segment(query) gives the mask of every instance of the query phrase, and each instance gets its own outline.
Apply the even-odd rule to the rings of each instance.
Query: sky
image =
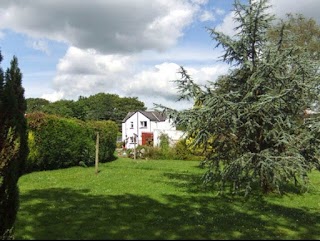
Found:
[[[0,0],[0,49],[4,59],[0,66],[4,69],[8,67],[13,56],[17,56],[23,77],[23,84],[26,98],[42,98],[52,101],[64,99],[76,100],[81,96],[90,96],[101,92],[115,94],[121,97],[136,97],[145,104],[148,109],[154,108],[154,104],[161,104],[178,110],[192,107],[192,102],[178,101],[178,91],[174,80],[180,79],[179,69],[182,65],[188,72],[196,83],[205,85],[208,81],[215,81],[219,76],[227,73],[230,66],[221,61],[222,50],[217,48],[207,29],[213,28],[231,36],[236,25],[233,19],[233,0],[76,0]],[[320,0],[270,0],[270,12],[279,18],[284,18],[286,13],[300,13],[309,18],[313,18],[320,24]],[[246,0],[240,0],[246,4]]]

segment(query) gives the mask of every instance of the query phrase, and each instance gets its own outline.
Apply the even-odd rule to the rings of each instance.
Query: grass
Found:
[[[218,196],[215,192],[206,190],[200,185],[200,178],[205,170],[198,167],[199,162],[189,161],[175,161],[171,160],[157,161],[135,160],[121,158],[113,162],[98,165],[100,172],[95,176],[94,167],[90,168],[75,167],[61,170],[37,172],[25,175],[19,179],[20,195],[20,208],[16,222],[15,239],[123,239],[127,240],[174,239],[184,240],[215,239],[320,239],[320,173],[312,173],[311,177],[312,185],[309,192],[303,195],[295,194],[248,199],[224,197]]]

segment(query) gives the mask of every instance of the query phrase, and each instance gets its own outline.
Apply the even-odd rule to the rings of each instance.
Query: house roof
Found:
[[[136,113],[139,112],[145,116],[151,121],[162,122],[166,120],[167,118],[165,114],[161,112],[157,111],[137,111],[135,112],[129,112],[125,118],[124,118],[122,122],[125,122],[132,116]]]

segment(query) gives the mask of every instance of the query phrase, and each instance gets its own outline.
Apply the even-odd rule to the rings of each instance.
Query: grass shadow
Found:
[[[172,185],[181,190],[182,191],[187,192],[191,194],[197,194],[211,191],[213,190],[208,187],[208,185],[204,184],[203,179],[201,174],[185,173],[167,172],[162,175],[165,177],[163,180],[166,184]]]
[[[74,239],[95,240],[99,239],[152,240],[161,240],[238,239],[320,239],[319,213],[313,213],[306,210],[285,207],[269,204],[260,199],[258,200],[244,201],[240,199],[232,199],[225,197],[216,197],[200,195],[196,196],[189,195],[185,196],[165,195],[166,203],[148,197],[130,194],[116,195],[92,195],[87,189],[79,190],[64,188],[50,188],[43,190],[31,190],[19,196],[21,204],[16,225],[16,239]]]

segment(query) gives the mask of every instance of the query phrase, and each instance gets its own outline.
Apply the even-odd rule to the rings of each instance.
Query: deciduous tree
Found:
[[[27,100],[26,98],[27,106],[27,113],[39,112],[43,112],[45,107],[46,106],[50,104],[51,103],[47,100],[42,98],[28,98]]]
[[[313,18],[307,18],[300,14],[287,14],[287,17],[276,24],[276,25],[269,29],[268,34],[268,38],[273,41],[279,41],[278,34],[282,31],[285,38],[282,43],[284,45],[291,45],[300,46],[302,50],[309,52],[311,58],[318,60],[320,59],[320,27],[317,23]]]

